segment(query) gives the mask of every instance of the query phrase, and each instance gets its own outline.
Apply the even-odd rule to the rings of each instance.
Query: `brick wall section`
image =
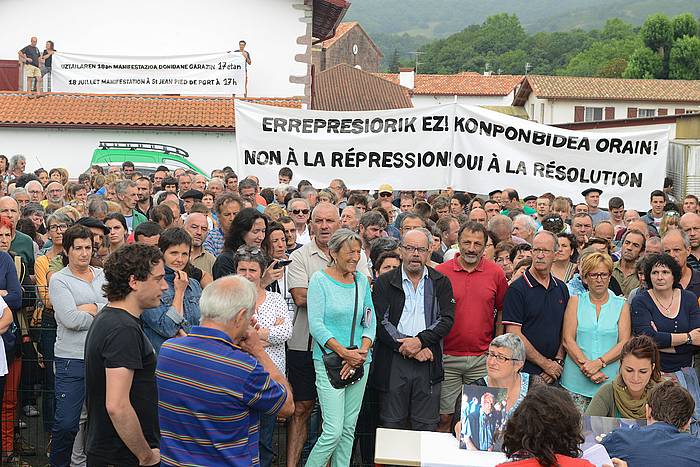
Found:
[[[353,66],[359,65],[363,71],[372,72],[378,72],[380,63],[382,56],[370,39],[362,30],[359,26],[355,26],[348,31],[325,50],[318,50],[314,57],[317,72],[331,68],[336,65],[344,63]],[[353,54],[353,45],[357,45],[358,49],[357,55]]]

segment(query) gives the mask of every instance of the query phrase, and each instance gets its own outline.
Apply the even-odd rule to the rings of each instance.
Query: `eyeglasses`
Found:
[[[537,248],[535,248],[531,250],[533,254],[537,256],[542,255],[547,255],[553,252],[553,250],[547,249]]]
[[[417,252],[420,254],[426,254],[429,250],[428,248],[422,247],[416,247],[408,245],[401,245],[400,247],[404,249],[407,252],[411,254],[415,252]]]
[[[387,192],[386,192],[379,193],[379,196],[382,197],[391,197],[392,195],[392,193]]]
[[[508,357],[488,351],[483,355],[487,358],[495,358],[498,362],[503,363],[510,361],[520,361],[517,359]]]
[[[303,214],[305,215],[309,213],[309,209],[294,209],[290,211],[292,212],[290,213],[297,214],[295,215]]]
[[[53,224],[47,228],[49,229],[47,230],[54,232],[58,230],[61,230],[66,231],[69,226],[68,224],[62,223],[60,224]]]
[[[247,254],[252,255],[257,255],[261,254],[261,250],[259,248],[255,247],[250,247],[246,245],[241,246],[237,249],[236,254],[241,255]]]
[[[601,272],[597,273],[588,273],[587,276],[589,279],[600,280],[604,280],[608,279],[611,275],[610,273],[606,272]]]

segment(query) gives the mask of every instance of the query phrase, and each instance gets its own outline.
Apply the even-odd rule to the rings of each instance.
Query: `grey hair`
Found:
[[[73,223],[73,221],[70,217],[63,213],[57,212],[49,215],[46,221],[46,225],[47,227],[51,225],[56,222],[59,223],[65,223],[69,225]]]
[[[102,198],[98,196],[94,196],[93,198],[88,201],[87,209],[88,211],[88,216],[92,217],[96,217],[97,213],[108,213],[108,206],[106,202]]]
[[[9,171],[13,171],[20,161],[22,161],[26,163],[26,158],[25,156],[20,154],[16,154],[11,157],[9,161]]]
[[[366,211],[361,217],[359,221],[359,225],[363,226],[365,229],[371,226],[376,226],[382,229],[386,229],[387,223],[383,215],[377,211]]]
[[[285,193],[285,194],[289,191],[290,187],[290,185],[286,184],[278,184],[274,191],[276,193],[274,194],[281,193]]]
[[[536,232],[537,230],[537,225],[533,218],[531,216],[523,214],[521,214],[516,216],[513,220],[513,223],[518,222],[523,222],[529,227],[531,232]]]
[[[11,196],[16,199],[17,196],[20,195],[27,195],[28,197],[28,193],[26,189],[22,187],[19,187],[12,190]]]
[[[488,225],[487,230],[492,231],[499,225],[507,225],[509,231],[512,231],[512,220],[507,216],[500,214],[494,216],[488,221]]]
[[[358,242],[359,245],[362,245],[362,241],[358,233],[346,228],[342,228],[335,231],[332,235],[328,243],[329,252],[338,253],[344,244],[349,244],[354,241]]]
[[[543,229],[535,234],[535,237],[542,234],[550,236],[553,241],[553,252],[557,252],[559,248],[558,242],[558,238],[555,234],[550,231],[546,230]],[[534,242],[534,238],[533,236],[533,240]]]
[[[243,245],[233,254],[233,261],[234,273],[238,268],[238,264],[242,261],[258,263],[261,269],[261,276],[264,272],[268,264],[265,256],[262,251],[258,247],[254,247]]]
[[[316,211],[322,208],[329,207],[333,208],[335,212],[335,219],[339,219],[340,216],[338,208],[336,205],[326,202],[319,202],[314,208],[311,214],[311,217],[312,221],[315,220]]]
[[[305,204],[306,208],[309,210],[310,206],[308,202],[305,198],[293,198],[288,201],[287,206],[287,210],[289,213],[292,209],[293,204],[297,202],[301,202]]]
[[[213,282],[203,290],[199,303],[201,320],[210,320],[222,324],[226,324],[235,318],[241,309],[246,309],[246,318],[250,318],[254,312],[257,295],[256,287],[246,279],[240,276],[228,275],[218,279]]]
[[[684,230],[680,229],[671,229],[673,230],[668,230],[665,234],[661,239],[661,240],[663,244],[663,239],[674,232],[681,236],[683,242],[686,249],[689,249],[691,246],[690,240],[687,234]]]
[[[405,236],[409,234],[414,231],[422,233],[426,238],[428,247],[430,247],[433,241],[433,236],[429,230],[427,228],[423,227],[419,227],[419,228],[412,229],[408,232],[406,232],[402,237],[402,241],[405,237]]]
[[[115,194],[120,195],[125,194],[127,190],[128,189],[137,187],[136,182],[135,182],[131,180],[119,180],[115,185]]]
[[[31,180],[25,185],[25,189],[29,189],[31,184],[33,186],[34,184],[38,185],[42,192],[42,193],[44,192],[44,188],[42,184],[37,180]]]
[[[515,334],[511,333],[507,333],[496,337],[491,341],[490,346],[498,348],[504,348],[512,350],[512,358],[518,361],[525,361],[526,355],[526,350],[523,342],[521,338]]]
[[[223,189],[225,186],[223,181],[217,177],[215,177],[211,179],[207,185],[207,188],[209,188],[214,184],[218,184]]]

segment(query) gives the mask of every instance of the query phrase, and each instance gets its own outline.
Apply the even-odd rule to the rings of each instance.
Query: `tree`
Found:
[[[592,76],[621,77],[621,74],[625,67],[621,65],[621,60],[627,61],[627,59],[633,52],[637,48],[642,46],[641,42],[636,38],[632,38],[602,41],[595,42],[587,49],[573,56],[567,65],[563,68],[557,71],[557,74],[572,76]]]
[[[390,60],[388,67],[388,72],[391,73],[397,73],[399,72],[400,64],[400,55],[398,49],[394,49],[393,53]]]
[[[477,40],[473,44],[474,49],[479,52],[484,54],[490,52],[500,54],[520,48],[521,44],[527,39],[527,35],[522,26],[517,16],[503,13],[488,17],[481,26]]]
[[[625,22],[618,18],[612,18],[607,20],[601,32],[601,39],[625,39],[635,35],[634,28],[631,24]]]
[[[663,54],[667,54],[673,40],[673,28],[670,20],[665,14],[654,14],[648,17],[641,28],[640,33],[645,45],[654,51],[658,51]]]
[[[622,76],[625,78],[648,79],[660,78],[663,73],[663,60],[661,56],[649,48],[645,47],[641,47],[635,50],[629,58],[627,66]]]
[[[680,79],[691,80],[700,79],[700,38],[687,35],[676,40],[671,48],[669,60],[669,79]]]
[[[698,24],[691,13],[684,13],[673,18],[672,23],[673,36],[674,40],[682,38],[685,36],[697,36],[698,30]]]

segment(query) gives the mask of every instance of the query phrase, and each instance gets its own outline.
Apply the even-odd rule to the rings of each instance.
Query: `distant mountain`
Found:
[[[429,38],[443,37],[462,30],[472,24],[480,24],[489,16],[499,13],[516,14],[527,31],[531,33],[542,31],[565,31],[577,28],[588,30],[602,27],[607,19],[617,17],[635,25],[641,25],[649,14],[659,12],[671,16],[685,12],[700,16],[700,1],[695,0],[493,0],[353,0],[345,17],[346,21],[359,21],[369,33],[398,34],[406,33]],[[392,52],[384,50],[385,55]]]

